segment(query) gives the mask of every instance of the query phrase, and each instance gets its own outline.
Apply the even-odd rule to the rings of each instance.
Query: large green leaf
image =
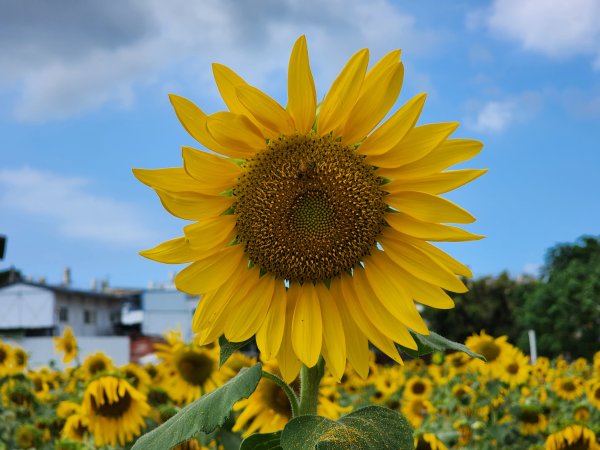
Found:
[[[294,418],[285,427],[281,436],[281,446],[286,450],[345,450],[349,449],[358,450],[412,450],[414,445],[412,428],[404,417],[394,410],[377,406],[368,406],[346,415],[337,421],[333,421],[324,417],[307,415]]]
[[[282,450],[280,442],[281,435],[281,431],[277,431],[279,432],[260,434],[254,434],[243,440],[243,441],[239,450]]]
[[[249,397],[254,391],[262,375],[262,367],[260,363],[248,369],[244,368],[229,382],[188,405],[165,423],[138,439],[131,450],[168,450],[179,444],[188,440],[199,433],[210,433],[225,423],[234,404],[241,399]]]
[[[253,337],[243,342],[229,342],[223,334],[219,339],[220,353],[219,364],[220,368],[229,358],[233,353],[239,350],[249,344],[255,339]]]
[[[472,357],[485,361],[485,358],[481,355],[474,352],[464,345],[450,340],[436,333],[431,331],[429,335],[425,336],[411,331],[413,337],[418,346],[417,350],[410,349],[400,346],[401,351],[413,357],[418,357],[438,351],[443,352],[448,350],[465,353]]]

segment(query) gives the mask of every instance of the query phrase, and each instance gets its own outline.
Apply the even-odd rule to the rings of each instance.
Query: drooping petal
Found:
[[[178,289],[189,294],[196,295],[215,290],[226,282],[231,278],[231,274],[239,270],[244,254],[242,247],[238,245],[227,247],[220,252],[206,259],[197,261],[193,263],[177,274],[175,278],[175,284]]]
[[[473,234],[460,228],[441,224],[422,221],[415,218],[407,214],[399,212],[389,212],[385,217],[388,224],[393,228],[399,232],[417,238],[428,241],[445,241],[454,242],[475,240],[482,239],[484,236]]]
[[[335,302],[342,321],[346,343],[347,357],[349,362],[360,377],[364,379],[368,376],[369,368],[369,353],[368,340],[352,317],[346,305],[346,301],[341,290],[341,284],[338,279],[331,281],[331,291],[332,297]]]
[[[426,98],[426,94],[419,94],[411,99],[404,105],[385,122],[368,136],[366,140],[358,147],[357,151],[361,154],[371,156],[381,155],[387,152],[393,147],[400,142],[415,125],[422,110]]]
[[[379,330],[374,325],[364,313],[360,307],[352,281],[343,275],[343,280],[340,284],[347,309],[353,320],[369,340],[379,349],[395,361],[402,365],[402,360],[392,340],[386,336]],[[335,283],[332,280],[332,289]]]
[[[488,169],[463,169],[443,172],[429,175],[417,178],[401,178],[386,184],[384,189],[391,193],[403,191],[414,191],[423,192],[431,194],[440,194],[448,192],[458,188],[470,182],[486,173]]]
[[[357,101],[349,115],[347,120],[338,134],[342,136],[342,143],[348,145],[362,141],[367,135],[386,115],[394,104],[400,92],[403,80],[404,70],[402,63],[398,63],[383,70],[367,74]],[[378,70],[374,67],[373,71]]]
[[[230,243],[235,236],[235,230],[236,217],[233,215],[219,216],[189,225],[183,228],[185,235],[189,242],[188,245],[195,250],[204,253],[210,253],[214,248],[222,247]]]
[[[468,289],[459,278],[454,275],[451,271],[424,252],[413,246],[400,240],[394,238],[394,233],[390,233],[385,230],[383,234],[379,237],[379,241],[383,247],[386,253],[394,262],[414,276],[427,282],[441,287],[454,292],[465,293]]]
[[[233,198],[231,197],[204,195],[204,194],[189,192],[186,193],[182,192],[174,194],[163,190],[155,189],[165,209],[175,216],[187,220],[192,220],[199,221],[218,216],[229,209],[233,203]]]
[[[276,356],[279,351],[283,337],[286,319],[286,297],[285,286],[282,280],[276,283],[274,290],[272,302],[266,317],[263,323],[256,334],[256,342],[262,356],[265,360],[269,360]]]
[[[302,287],[298,296],[294,313],[291,333],[292,343],[295,352],[299,359],[308,367],[313,367],[318,361],[321,350],[323,328],[321,312],[318,298],[314,287],[311,282],[307,282]]]
[[[475,221],[475,218],[465,210],[449,200],[433,195],[420,192],[413,192],[408,191],[391,194],[386,197],[386,202],[398,211],[403,212],[417,219],[429,222],[448,223],[471,223]]]
[[[196,182],[199,191],[208,194],[217,195],[231,188],[237,179],[244,172],[239,166],[229,159],[225,158],[189,147],[182,147],[182,154],[185,170]]]
[[[461,162],[471,159],[479,153],[484,145],[479,141],[467,139],[451,139],[446,141],[422,158],[414,162],[400,167],[392,168],[380,168],[377,173],[382,176],[394,179],[419,177],[441,171]]]
[[[421,334],[425,335],[429,334],[428,328],[419,313],[412,299],[402,284],[402,280],[397,278],[396,274],[388,269],[395,267],[384,253],[378,250],[373,250],[371,255],[364,261],[364,274],[360,270],[356,270],[358,279],[362,284],[368,283],[372,290],[386,309],[406,326],[411,329]]]
[[[321,309],[321,315],[323,319],[323,344],[327,346],[330,368],[333,373],[339,380],[343,374],[346,364],[346,345],[345,334],[342,321],[337,307],[329,290],[324,284],[320,283],[315,287]]]
[[[295,127],[291,117],[287,111],[273,99],[258,89],[250,86],[241,86],[236,89],[236,93],[240,101],[252,115],[263,127],[269,131],[268,136],[276,137],[280,135],[291,135],[294,131]]]
[[[241,301],[238,301],[228,321],[225,325],[224,332],[227,339],[232,342],[242,342],[255,335],[257,331],[264,321],[272,301],[276,281],[271,275],[265,275],[259,279],[256,284]]]
[[[354,272],[353,277],[355,284],[356,297],[364,313],[375,326],[384,334],[397,343],[405,347],[417,349],[417,347],[405,324],[392,314],[390,314],[390,310],[385,306],[371,288],[362,268],[357,268]]]
[[[144,184],[152,188],[156,188],[172,192],[203,192],[201,185],[182,168],[176,168],[148,169],[142,169],[134,168],[132,171],[135,177]]]
[[[416,127],[409,131],[405,137],[397,144],[383,154],[374,156],[367,156],[366,162],[374,166],[384,168],[396,168],[413,162],[422,158],[432,151],[451,135],[451,133],[456,130],[459,124],[455,122],[449,123],[440,123],[424,125]]]
[[[288,103],[287,108],[295,123],[296,129],[300,134],[305,135],[310,131],[315,121],[316,107],[316,93],[315,86],[310,66],[305,36],[301,36],[296,42],[293,48],[289,62],[288,75]]]
[[[292,283],[287,293],[285,326],[281,346],[277,355],[277,359],[283,379],[288,384],[292,382],[298,375],[302,364],[294,350],[292,342],[292,329],[293,319],[297,301],[299,295],[300,287],[297,283]]]
[[[210,115],[207,120],[207,126],[208,130],[215,140],[228,148],[236,149],[237,157],[241,157],[245,159],[252,157],[256,152],[265,148],[266,144],[264,135],[257,126],[253,124],[247,116],[238,114],[223,112]]]
[[[186,241],[186,237],[181,237],[164,242],[153,248],[139,252],[140,255],[155,261],[170,264],[177,264],[188,263],[199,259],[203,257],[197,250],[192,249]]]
[[[336,79],[333,83],[328,93],[323,101],[319,115],[317,126],[317,131],[319,135],[326,135],[344,121],[348,116],[356,102],[364,79],[368,63],[369,55],[368,49],[363,49],[353,55]]]
[[[170,93],[169,98],[177,116],[183,126],[191,136],[207,148],[223,155],[232,156],[230,149],[223,146],[213,139],[206,127],[207,115],[192,102],[182,97]]]

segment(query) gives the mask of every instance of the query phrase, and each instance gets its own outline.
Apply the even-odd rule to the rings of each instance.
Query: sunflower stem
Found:
[[[296,417],[298,414],[299,406],[298,399],[295,393],[291,387],[282,379],[276,375],[266,371],[262,371],[262,377],[272,381],[280,387],[284,392],[287,396],[289,400],[292,412],[292,417]]]
[[[318,398],[320,382],[324,374],[324,359],[321,357],[316,365],[311,368],[302,365],[300,376],[300,402],[298,415],[316,415],[317,413]]]

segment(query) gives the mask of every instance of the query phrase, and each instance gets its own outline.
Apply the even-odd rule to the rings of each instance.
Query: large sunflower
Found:
[[[548,436],[545,445],[546,450],[600,450],[600,445],[597,441],[594,432],[588,428],[577,425],[571,425],[562,430]]]
[[[369,50],[360,50],[347,62],[319,107],[304,37],[299,38],[292,51],[288,75],[288,104],[285,108],[220,63],[213,66],[216,83],[229,111],[207,115],[189,100],[171,94],[171,102],[183,126],[201,144],[220,155],[183,147],[183,167],[152,170],[133,169],[138,179],[156,190],[164,207],[175,216],[197,222],[184,228],[184,235],[141,253],[145,257],[164,263],[192,263],[175,277],[175,285],[184,292],[203,295],[192,324],[202,344],[211,343],[223,334],[230,341],[239,342],[255,336],[264,359],[277,357],[285,380],[294,380],[302,363],[312,368],[322,354],[335,377],[342,378],[347,358],[363,378],[368,372],[368,341],[397,361],[401,360],[394,342],[413,349],[417,347],[408,330],[429,334],[414,302],[438,308],[453,308],[453,301],[444,291],[463,292],[468,290],[458,276],[472,276],[468,268],[426,241],[464,241],[482,238],[446,223],[472,223],[475,219],[467,211],[439,196],[481,176],[485,170],[444,170],[479,153],[482,143],[465,139],[448,139],[458,126],[455,122],[415,126],[425,100],[425,94],[415,96],[377,128],[397,100],[405,74],[398,50],[390,52],[368,71]]]
[[[146,396],[131,386],[127,380],[111,375],[103,375],[90,382],[84,393],[82,408],[82,416],[88,423],[81,422],[82,425],[86,425],[93,435],[96,446],[109,445],[115,446],[118,441],[121,446],[140,434],[142,429],[145,425],[144,417],[149,416],[151,409],[146,400]]]

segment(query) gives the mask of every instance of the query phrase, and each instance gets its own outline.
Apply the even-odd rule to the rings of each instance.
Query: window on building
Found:
[[[64,307],[60,307],[58,312],[58,316],[60,322],[68,322],[68,308],[63,306]]]
[[[87,310],[84,310],[84,323],[87,324],[95,324],[96,322],[96,312],[97,311],[85,309]]]

